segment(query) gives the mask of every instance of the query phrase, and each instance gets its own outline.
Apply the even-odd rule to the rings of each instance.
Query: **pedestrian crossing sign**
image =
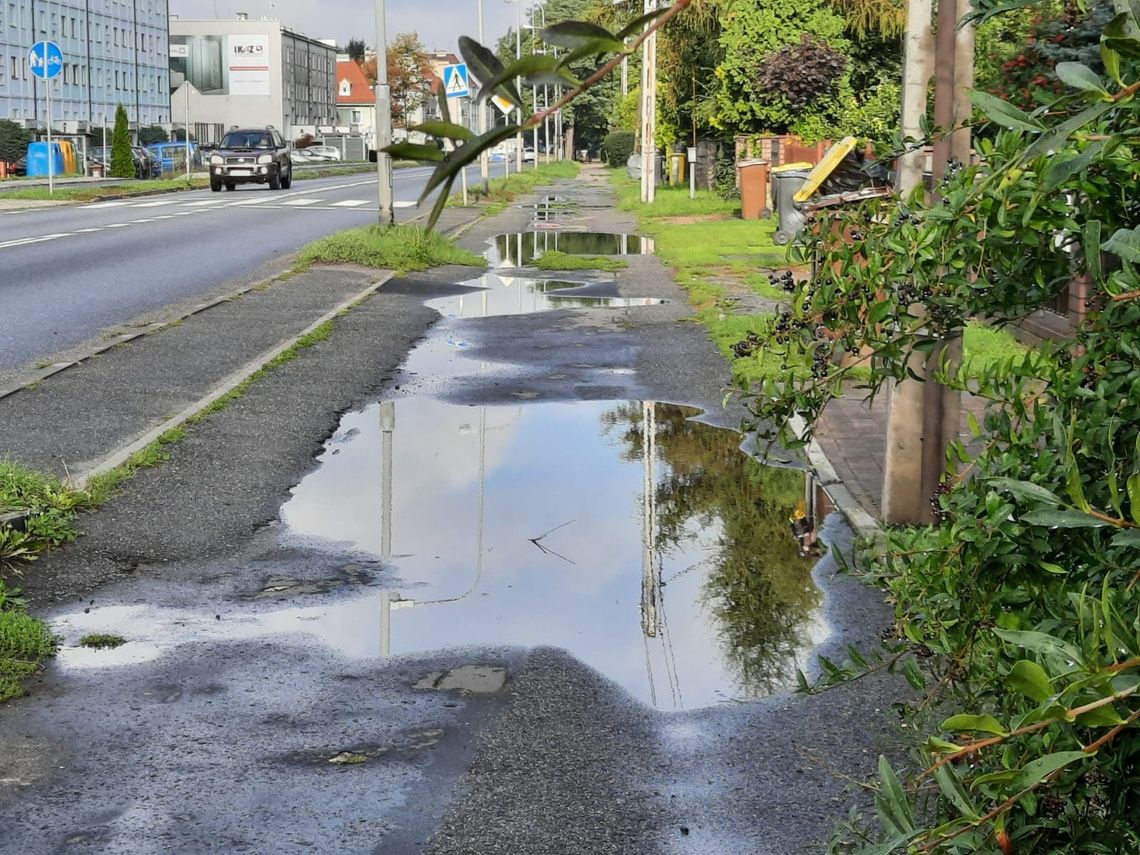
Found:
[[[469,97],[470,93],[469,86],[467,64],[460,63],[444,66],[443,71],[443,84],[447,98],[464,97]]]

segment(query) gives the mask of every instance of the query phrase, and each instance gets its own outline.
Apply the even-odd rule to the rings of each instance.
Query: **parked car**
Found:
[[[291,153],[291,157],[294,163],[311,163],[319,161],[310,151],[309,148],[296,148]]]
[[[210,189],[216,193],[224,186],[231,191],[240,183],[267,183],[272,190],[287,189],[291,186],[293,177],[293,161],[286,141],[278,131],[271,127],[234,129],[226,133],[216,150],[209,155]]]
[[[159,160],[162,172],[173,172],[179,169],[185,169],[185,162],[187,143],[180,141],[156,143],[147,147]],[[193,142],[189,142],[189,151],[192,165],[197,159],[197,145]]]
[[[342,157],[340,149],[334,146],[328,145],[317,145],[310,146],[303,150],[315,159],[331,161],[340,161]]]
[[[525,163],[532,163],[536,162],[536,153],[533,147],[528,146],[523,148],[522,161]]]
[[[142,146],[136,146],[131,149],[135,161],[136,177],[142,179],[159,178],[163,173],[162,163],[154,152]]]

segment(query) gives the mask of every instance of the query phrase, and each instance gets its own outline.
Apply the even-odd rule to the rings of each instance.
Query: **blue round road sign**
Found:
[[[28,63],[33,75],[42,79],[50,79],[61,73],[64,62],[63,54],[58,44],[50,41],[39,41],[34,44],[28,53]]]

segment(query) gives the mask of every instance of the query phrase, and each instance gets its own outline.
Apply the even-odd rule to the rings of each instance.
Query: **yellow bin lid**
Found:
[[[832,146],[811,172],[804,184],[793,197],[794,202],[801,203],[807,200],[820,186],[854,148],[857,142],[856,137],[848,136]]]
[[[795,162],[774,167],[769,172],[781,172],[800,169],[811,169],[813,165],[809,162],[804,161],[800,162]]]

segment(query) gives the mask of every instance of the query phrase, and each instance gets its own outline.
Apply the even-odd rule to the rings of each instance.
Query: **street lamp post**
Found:
[[[386,42],[385,0],[376,0],[375,12],[376,20],[376,135],[379,225],[388,226],[394,223],[392,168],[390,155],[384,149],[392,143],[391,97],[387,71]]]

